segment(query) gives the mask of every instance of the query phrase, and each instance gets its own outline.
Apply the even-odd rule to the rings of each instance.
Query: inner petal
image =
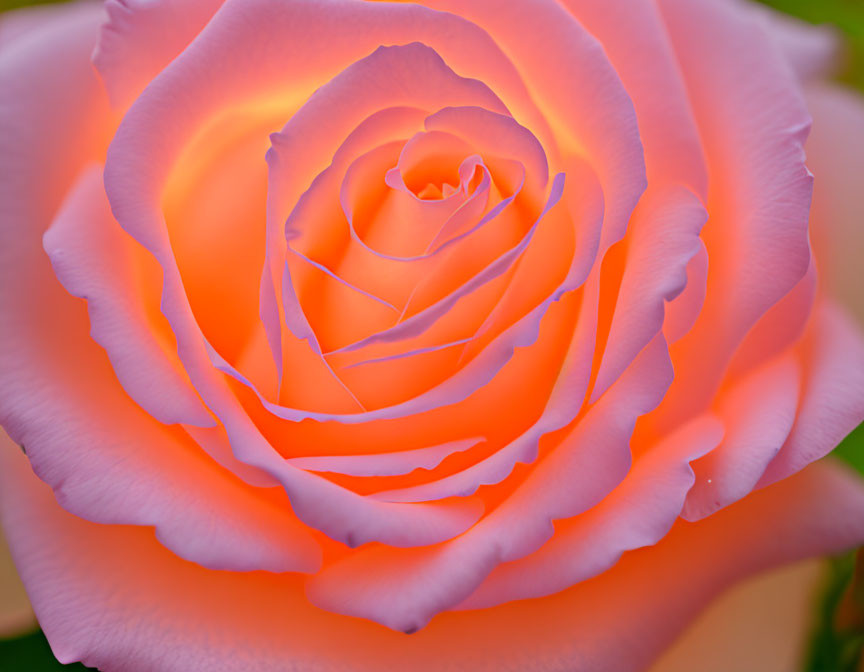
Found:
[[[422,200],[441,200],[445,186],[449,186],[451,195],[456,192],[456,187],[461,186],[460,166],[464,158],[473,153],[471,145],[465,141],[451,134],[439,131],[418,133],[407,142],[403,148],[396,168],[402,183],[410,192]],[[431,186],[434,198],[424,197],[419,194]]]
[[[277,125],[270,120],[249,119],[230,116],[209,128],[189,144],[167,182],[163,197],[163,207],[171,243],[195,319],[214,347],[230,361],[235,361],[250,340],[258,322],[258,301],[260,274],[264,256],[265,212],[267,181],[264,153],[268,145],[267,132]]]

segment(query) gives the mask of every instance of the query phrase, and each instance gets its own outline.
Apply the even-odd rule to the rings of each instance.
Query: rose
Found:
[[[826,66],[830,47],[821,37],[727,0],[383,4],[364,2],[165,1],[107,3],[108,21],[91,4],[10,16],[0,57],[4,151],[2,390],[0,421],[26,452],[4,454],[1,509],[14,558],[57,658],[113,669],[632,669],[646,665],[709,598],[737,577],[797,557],[837,550],[864,540],[864,495],[857,480],[829,465],[803,466],[828,452],[864,415],[864,348],[856,328],[815,284],[816,266],[835,263],[830,252],[811,263],[807,229],[811,184],[802,149],[810,121],[798,83]],[[829,251],[834,218],[816,215],[813,242]],[[826,147],[825,179],[831,180],[833,147]]]

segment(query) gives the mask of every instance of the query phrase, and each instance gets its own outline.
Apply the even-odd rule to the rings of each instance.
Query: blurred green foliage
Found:
[[[67,1],[65,0],[0,0],[0,12],[19,8],[29,6],[44,4],[50,4]]]
[[[857,564],[854,553],[830,559],[822,589],[819,594],[818,604],[814,605],[813,622],[804,672],[857,672],[864,669],[864,617],[864,601],[860,598],[864,581],[864,549],[860,549]],[[864,423],[847,437],[834,452],[834,456],[843,460],[864,476]],[[850,593],[853,580],[858,584],[854,602],[858,612],[858,621],[846,627],[838,627],[842,609],[841,604],[845,598],[848,606],[853,599]]]
[[[41,631],[37,631],[13,640],[0,640],[0,672],[82,672],[92,669],[80,664],[64,665],[60,663],[54,658],[47,640]]]
[[[838,616],[842,604],[849,599],[849,588],[856,571],[856,554],[850,553],[829,560],[817,603],[814,608],[814,621],[804,669],[807,672],[858,672],[864,643],[864,630],[859,623],[848,627],[839,622]],[[858,565],[860,582],[860,559]]]
[[[838,77],[864,91],[864,0],[759,0],[765,4],[815,24],[829,24],[838,28],[846,43],[846,61]]]
[[[853,672],[859,659],[864,636],[863,632],[838,630],[835,623],[837,610],[855,570],[854,553],[831,559],[818,606],[805,669],[809,672]],[[839,30],[846,42],[846,57],[838,78],[864,91],[864,0],[759,0],[765,4],[815,24],[831,24]],[[0,640],[0,672],[44,672],[85,670],[90,669],[78,664],[63,666],[55,660],[43,634],[39,631],[13,640]],[[864,425],[860,425],[838,448],[835,455],[851,465],[864,475]],[[0,11],[50,2],[60,2],[65,0],[0,0]]]

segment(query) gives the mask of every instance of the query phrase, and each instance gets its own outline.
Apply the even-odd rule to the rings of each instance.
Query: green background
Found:
[[[860,656],[864,632],[839,632],[834,625],[835,611],[853,575],[854,567],[853,554],[832,559],[826,572],[823,589],[814,610],[814,625],[805,672],[853,672]],[[816,24],[831,24],[837,27],[844,36],[847,46],[843,66],[837,78],[864,92],[864,0],[762,0],[763,3]],[[63,666],[55,660],[42,633],[38,631],[14,640],[0,640],[0,672],[47,672],[53,670],[81,670],[90,669],[78,664]],[[864,475],[864,424],[847,438],[835,452],[836,456],[848,462]],[[0,0],[0,11],[39,3],[29,0]]]

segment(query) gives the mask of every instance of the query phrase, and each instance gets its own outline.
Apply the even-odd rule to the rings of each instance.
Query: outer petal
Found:
[[[787,672],[801,669],[805,654],[804,647],[812,626],[813,595],[824,582],[824,559],[805,560],[772,570],[748,579],[726,591],[698,617],[649,670],[653,672],[692,672],[694,661],[699,661],[700,672],[728,672],[732,670],[757,670],[761,672]]]
[[[627,256],[606,345],[591,397],[594,402],[620,376],[637,355],[663,328],[666,303],[676,298],[685,288],[688,280],[687,265],[703,246],[698,235],[707,218],[707,213],[695,194],[687,188],[675,186],[667,189],[648,190],[634,213],[627,239]]]
[[[822,284],[835,299],[841,302],[864,324],[864,294],[862,290],[861,259],[864,248],[864,227],[860,209],[861,177],[864,173],[864,98],[858,93],[831,84],[819,84],[807,89],[808,106],[814,119],[813,131],[807,145],[808,165],[815,175],[814,198],[811,221],[811,239]]]
[[[812,259],[807,273],[789,293],[767,311],[748,334],[739,346],[727,370],[726,379],[734,381],[761,366],[766,362],[780,356],[789,348],[797,343],[804,334],[810,320],[818,288],[816,267]]]
[[[56,491],[65,508],[100,522],[157,526],[160,539],[182,557],[212,566],[240,569],[314,569],[319,561],[318,547],[287,509],[280,510],[265,493],[254,493],[207,457],[178,428],[166,428],[140,409],[125,394],[101,349],[90,339],[83,303],[67,295],[53,274],[41,244],[42,233],[79,168],[106,145],[101,135],[112,126],[97,80],[87,58],[102,16],[100,7],[74,11],[73,18],[60,11],[55,20],[15,41],[0,57],[0,88],[13,95],[4,98],[0,114],[3,160],[10,166],[0,187],[0,273],[5,274],[0,285],[0,420],[14,440],[25,445],[35,469]]]
[[[824,302],[815,310],[808,332],[800,345],[803,374],[803,385],[796,419],[788,438],[761,478],[760,485],[769,484],[786,477],[829,452],[864,419],[864,338],[859,328],[842,310],[828,302]]]
[[[166,428],[144,412],[125,395],[97,344],[81,342],[87,334],[74,333],[66,322],[63,342],[74,365],[65,364],[62,356],[44,357],[40,365],[31,365],[22,377],[8,384],[21,395],[6,427],[14,439],[25,447],[35,472],[53,488],[62,507],[90,520],[111,524],[154,526],[159,540],[181,557],[216,569],[290,571],[315,571],[321,555],[310,531],[297,520],[281,491],[251,488],[208,457],[180,428]],[[47,351],[63,352],[61,342],[44,342]],[[25,393],[25,379],[38,387],[38,393]]]
[[[149,323],[147,311],[158,314],[158,289],[155,294],[137,289],[138,256],[146,254],[120,228],[111,216],[102,184],[102,168],[97,165],[87,169],[73,188],[63,208],[44,237],[44,245],[59,279],[70,293],[88,300],[92,338],[105,348],[117,375],[128,394],[153,416],[165,423],[183,422],[194,425],[211,426],[216,424],[204,408],[190,384],[176,355],[176,342],[163,343],[157,338],[155,325]],[[159,274],[145,276],[158,288]],[[149,255],[141,262],[153,264]]]
[[[843,550],[864,541],[864,488],[858,478],[827,464],[816,465],[697,524],[680,523],[659,545],[628,554],[606,574],[549,598],[521,601],[490,609],[441,615],[427,628],[410,638],[361,620],[325,613],[307,604],[295,576],[260,573],[242,574],[209,571],[182,561],[160,547],[141,529],[93,525],[67,514],[55,504],[48,489],[29,473],[25,458],[17,451],[0,454],[0,508],[16,561],[39,618],[58,658],[64,662],[79,660],[108,672],[228,672],[329,671],[376,672],[383,669],[519,672],[599,672],[638,669],[648,664],[721,589],[741,577],[793,559]]]
[[[720,0],[660,0],[660,4],[688,89],[712,178],[708,201],[709,220],[701,233],[711,261],[705,305],[692,330],[675,345],[676,380],[664,404],[664,419],[674,422],[703,410],[713,396],[730,359],[743,337],[764,313],[790,291],[806,273],[810,257],[807,230],[812,180],[804,164],[803,144],[811,123],[795,80],[781,54],[754,17],[736,4]]]
[[[680,513],[687,493],[694,483],[694,475],[689,463],[716,447],[723,435],[723,426],[715,417],[705,416],[689,423],[656,446],[644,457],[636,462],[622,483],[595,507],[576,517],[557,522],[555,535],[536,552],[522,559],[500,564],[459,608],[470,609],[497,605],[511,600],[550,595],[607,570],[617,562],[623,552],[658,543],[670,529]]]
[[[93,55],[93,62],[103,79],[113,105],[121,109],[127,107],[152,79],[191,42],[222,4],[223,0],[106,0],[105,5],[109,20],[103,25],[100,38]]]
[[[47,332],[82,325],[81,314],[56,281],[41,246],[41,237],[77,172],[105,143],[103,127],[110,126],[107,108],[86,56],[103,17],[101,9],[89,4],[64,7],[43,16],[44,20],[38,27],[32,26],[16,39],[2,45],[0,52],[0,87],[4,91],[0,112],[0,154],[4,178],[0,183],[0,315],[4,316],[0,330],[0,421],[5,426],[25,424],[37,400],[46,395],[35,372],[26,370],[46,357],[41,347]],[[77,129],[71,138],[68,128]]]
[[[8,49],[13,41],[26,36],[30,32],[40,30],[61,17],[67,20],[72,19],[77,15],[91,15],[94,11],[93,3],[85,2],[71,2],[60,6],[41,5],[23,6],[13,10],[4,11],[0,17],[0,46],[4,50]]]

